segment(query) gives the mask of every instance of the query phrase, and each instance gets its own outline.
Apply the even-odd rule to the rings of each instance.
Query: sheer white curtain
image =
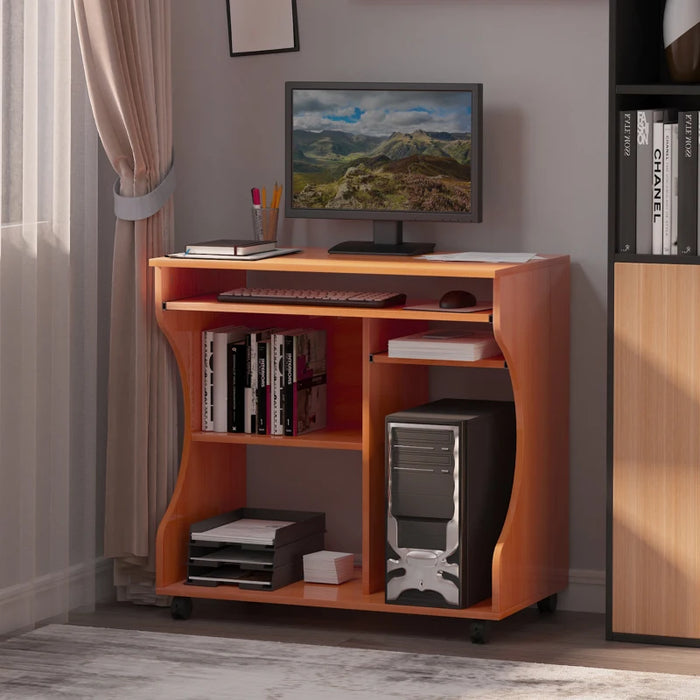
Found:
[[[97,136],[86,93],[70,0],[0,0],[0,61],[2,65],[0,168],[1,209],[0,214],[0,634],[29,627],[42,620],[64,618],[70,609],[94,605],[96,440],[96,361],[97,243],[96,172]]]

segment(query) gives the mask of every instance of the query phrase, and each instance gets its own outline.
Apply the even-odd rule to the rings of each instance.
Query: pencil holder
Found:
[[[277,229],[279,208],[252,208],[254,239],[261,241],[275,241],[277,236]]]

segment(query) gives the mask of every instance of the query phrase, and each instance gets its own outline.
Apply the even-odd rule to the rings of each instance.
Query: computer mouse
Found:
[[[463,290],[452,290],[443,294],[439,301],[439,307],[442,309],[455,309],[469,307],[476,305],[476,297],[470,292]]]

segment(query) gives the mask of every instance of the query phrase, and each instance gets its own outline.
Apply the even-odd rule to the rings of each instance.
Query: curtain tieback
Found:
[[[114,185],[114,209],[116,217],[122,220],[133,221],[147,219],[159,211],[167,202],[175,190],[175,172],[173,159],[169,171],[158,185],[150,192],[144,195],[130,197],[119,194],[120,179],[118,178]]]

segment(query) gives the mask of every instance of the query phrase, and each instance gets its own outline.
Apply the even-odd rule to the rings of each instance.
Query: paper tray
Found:
[[[212,585],[231,584],[246,588],[273,590],[303,578],[303,555],[323,549],[325,532],[325,513],[251,508],[241,508],[191,525],[188,552],[187,583],[199,585]],[[227,534],[225,525],[243,520],[277,521],[287,523],[269,531],[269,544],[231,541],[230,537],[218,541],[211,538],[211,531]],[[244,533],[250,534],[256,528],[243,528]],[[230,528],[230,532],[235,532],[236,528]]]

